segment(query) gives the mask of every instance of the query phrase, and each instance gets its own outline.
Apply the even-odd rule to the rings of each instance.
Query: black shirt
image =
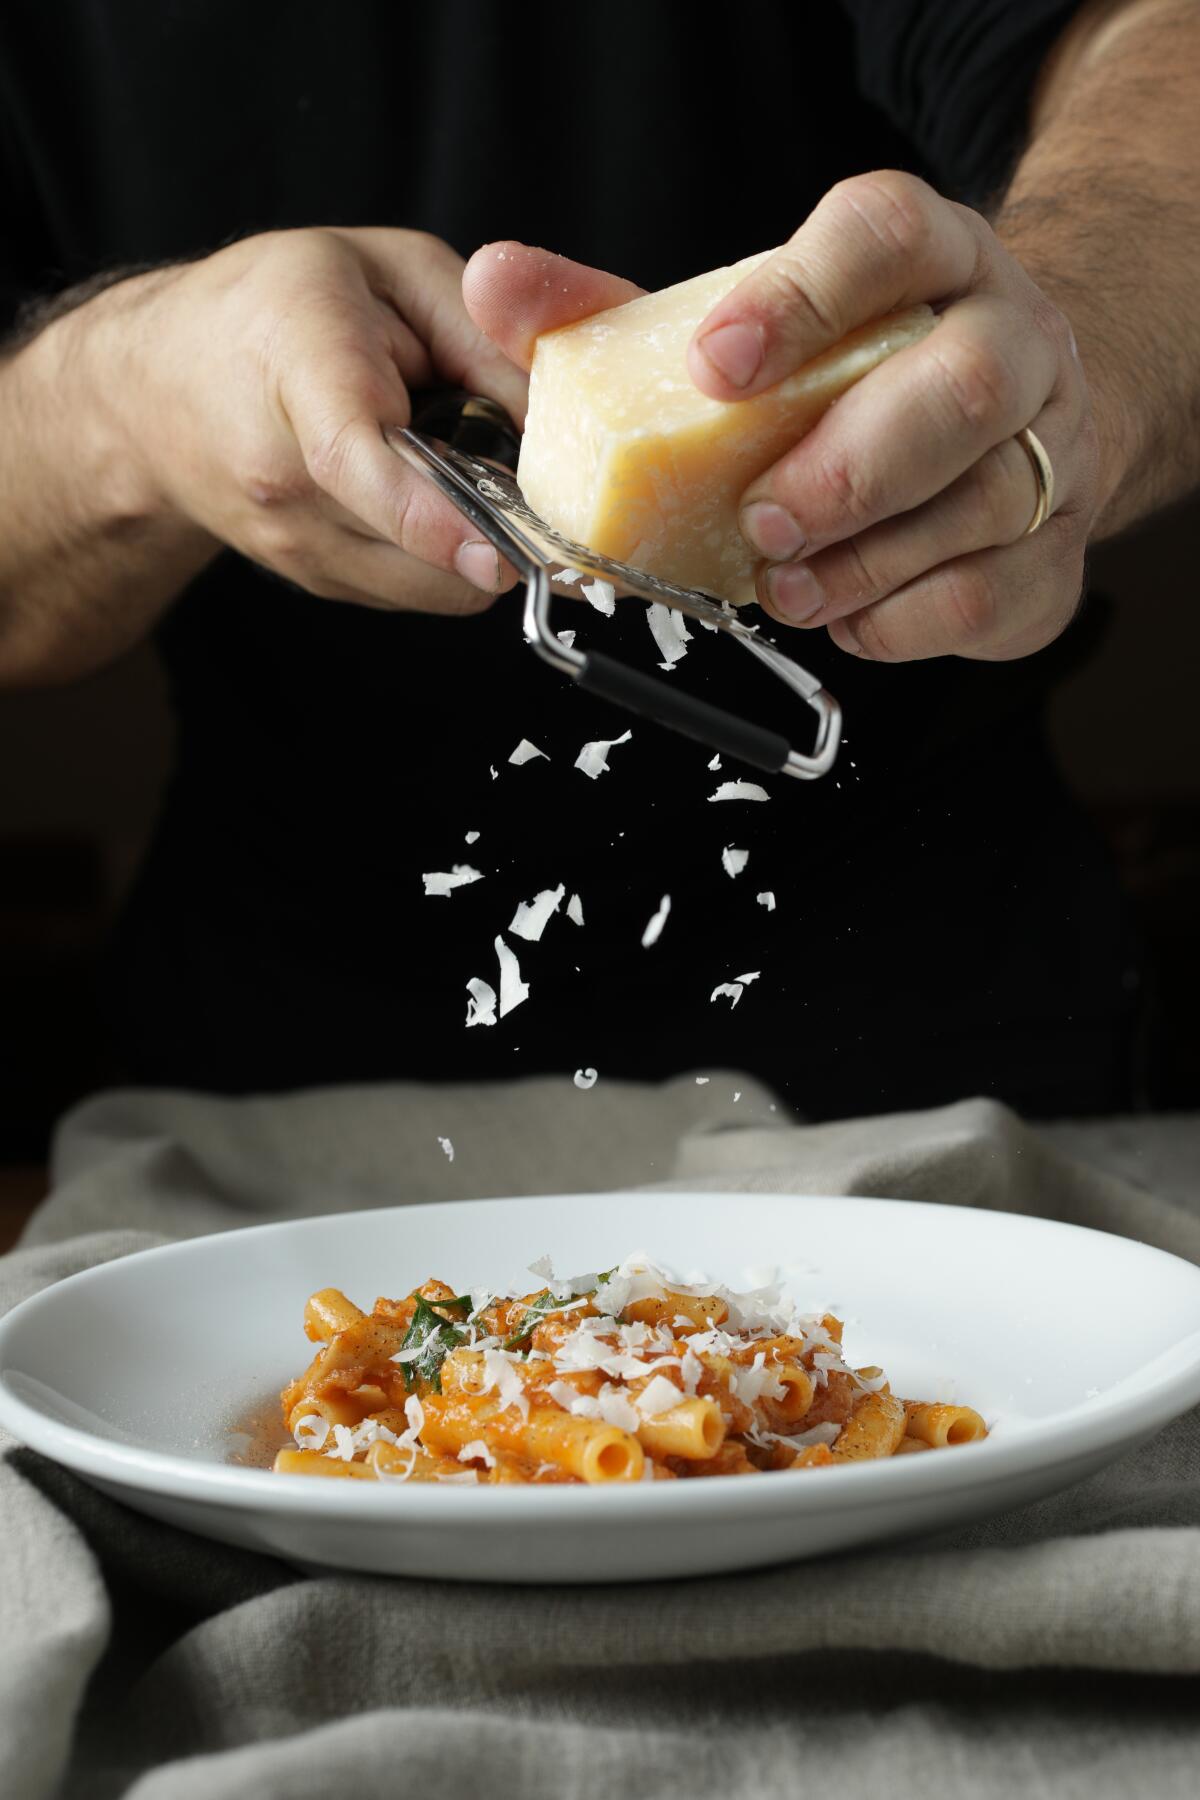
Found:
[[[643,722],[595,783],[572,767],[584,740],[618,735],[628,721],[542,667],[522,641],[516,595],[469,621],[320,602],[226,552],[180,598],[158,632],[180,726],[178,759],[157,836],[116,947],[109,992],[115,1042],[132,1077],[235,1090],[398,1075],[450,1078],[596,1066],[604,1077],[734,1064],[759,1070],[813,1116],[938,1100],[982,1088],[1041,1111],[1109,1104],[1118,1083],[1129,949],[1111,884],[1047,766],[1033,722],[1038,702],[1074,641],[1018,663],[859,664],[813,633],[786,642],[843,701],[848,745],[834,776],[811,786],[774,778],[767,805],[710,803],[718,780],[702,749]],[[784,240],[833,181],[868,167],[904,165],[975,201],[995,191],[1020,140],[1032,77],[1073,6],[1065,0],[851,0],[840,6],[749,0],[737,9],[741,53],[716,48],[694,9],[662,0],[572,6],[378,0],[247,7],[228,0],[12,0],[0,13],[0,307],[120,264],[193,256],[244,233],[316,223],[405,225],[437,232],[463,254],[500,235],[544,244],[656,288]],[[584,927],[557,915],[537,945],[514,940],[531,998],[494,1028],[465,1028],[467,979],[498,981],[494,943],[521,900],[560,882],[583,899]],[[799,736],[807,719],[729,644],[701,633],[672,679]],[[641,606],[607,624],[575,607],[561,622],[646,668],[656,659]],[[485,878],[444,898],[425,898],[420,875],[469,861]],[[744,971],[762,970],[733,1011],[710,990]],[[673,909],[659,944],[643,950],[640,934],[666,892]],[[523,737],[549,755],[519,768],[506,759]],[[735,881],[720,864],[727,843],[751,852]]]

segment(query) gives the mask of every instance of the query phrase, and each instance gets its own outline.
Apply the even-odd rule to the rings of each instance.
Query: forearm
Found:
[[[1110,536],[1200,484],[1200,319],[1194,301],[1200,285],[1200,12],[1189,0],[1091,0],[1059,42],[1034,97],[1031,139],[995,220],[996,233],[1070,320],[1093,397],[1100,438],[1103,500],[1091,535]]]
[[[143,635],[170,600],[219,548],[215,540],[166,504],[135,440],[130,402],[138,380],[138,341],[147,326],[142,295],[168,271],[125,282],[55,319],[0,361],[0,686],[30,685],[71,679],[114,658]]]

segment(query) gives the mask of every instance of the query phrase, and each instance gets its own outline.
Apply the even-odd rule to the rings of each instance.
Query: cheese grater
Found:
[[[526,640],[546,663],[573,679],[578,686],[762,770],[808,780],[826,774],[836,761],[841,735],[841,708],[820,680],[741,620],[735,608],[700,591],[682,588],[578,545],[553,529],[528,507],[513,475],[521,439],[501,405],[483,397],[453,392],[428,399],[409,428],[385,428],[385,440],[408,464],[432,482],[515,568],[525,585],[523,624]],[[733,640],[797,694],[817,716],[815,743],[806,754],[782,736],[603,653],[565,645],[550,625],[553,594],[571,594],[560,578],[563,569],[611,583],[618,593],[660,603]]]

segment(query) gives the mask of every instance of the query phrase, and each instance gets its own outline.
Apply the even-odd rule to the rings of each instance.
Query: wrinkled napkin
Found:
[[[724,1578],[609,1588],[506,1588],[334,1575],[313,1579],[274,1559],[210,1543],[144,1518],[0,1435],[0,1789],[8,1799],[299,1800],[429,1793],[553,1800],[890,1795],[1194,1799],[1200,1780],[1200,1413],[1193,1412],[1132,1455],[1066,1493],[939,1538]],[[410,1084],[233,1101],[162,1092],[100,1095],[67,1117],[56,1140],[52,1193],[0,1269],[0,1311],[69,1273],[150,1245],[215,1230],[346,1208],[503,1193],[595,1191],[621,1186],[893,1196],[1044,1215],[1131,1236],[1200,1262],[1200,1119],[1181,1117],[1028,1128],[997,1104],[976,1100],[925,1113],[805,1128],[752,1079],[729,1074],[650,1087],[602,1081],[586,1092],[552,1079],[473,1089]]]

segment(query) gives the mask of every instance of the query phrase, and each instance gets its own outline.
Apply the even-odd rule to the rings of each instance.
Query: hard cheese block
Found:
[[[754,599],[756,557],[737,531],[738,502],[746,487],[810,429],[835,399],[893,352],[924,337],[936,321],[928,307],[914,307],[863,328],[770,390],[747,401],[728,403],[707,398],[692,384],[686,364],[686,348],[695,329],[713,306],[770,252],[766,252],[544,334],[537,341],[531,372],[528,414],[517,478],[528,504],[550,525],[577,543],[662,578],[741,605]]]

